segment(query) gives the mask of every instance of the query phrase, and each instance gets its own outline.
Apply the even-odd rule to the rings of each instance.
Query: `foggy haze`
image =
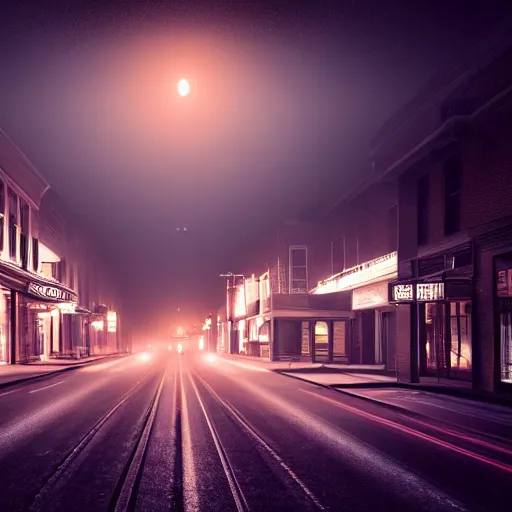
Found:
[[[61,8],[15,7],[2,34],[0,124],[73,210],[87,217],[124,288],[131,319],[141,329],[166,329],[181,307],[183,320],[200,319],[221,302],[224,283],[218,273],[233,271],[273,224],[320,203],[327,205],[369,171],[366,156],[369,138],[392,113],[415,94],[427,79],[490,29],[506,11],[505,3],[484,2],[479,8],[467,2],[378,2],[332,1],[288,6],[242,2],[234,9],[220,1],[215,9],[196,2],[155,3],[152,8],[106,5],[71,8],[63,18]],[[176,96],[176,81],[185,75],[193,87],[188,98]],[[464,23],[458,15],[461,8],[465,11]]]

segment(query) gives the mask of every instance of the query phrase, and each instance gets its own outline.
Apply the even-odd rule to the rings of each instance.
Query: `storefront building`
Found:
[[[473,377],[473,285],[473,243],[466,241],[439,252],[424,253],[421,257],[402,262],[400,277],[389,285],[389,301],[396,305],[399,318],[398,331],[410,337],[410,361],[399,372],[399,378],[416,382],[423,377],[433,377],[472,381]]]
[[[316,295],[330,295],[347,294],[351,299],[351,307],[353,319],[349,325],[349,333],[347,337],[350,341],[345,355],[346,361],[352,364],[383,365],[392,372],[396,367],[395,357],[396,349],[396,326],[395,307],[390,304],[388,297],[388,285],[397,275],[397,253],[393,252],[363,263],[332,276],[320,282],[311,292]]]
[[[23,363],[38,360],[48,359],[54,353],[60,352],[62,345],[61,321],[66,315],[62,312],[74,306],[77,298],[73,291],[57,283],[49,282],[38,276],[0,261],[0,363],[6,364]]]
[[[476,353],[478,371],[475,376],[475,385],[486,390],[512,392],[512,218],[505,218],[482,229],[475,230],[475,255],[478,265],[478,271],[475,276],[474,319],[474,326],[475,338],[482,341]]]

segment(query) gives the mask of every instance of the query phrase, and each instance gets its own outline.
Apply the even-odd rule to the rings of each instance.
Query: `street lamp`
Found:
[[[234,274],[229,272],[224,274],[220,274],[220,277],[224,277],[227,278],[226,303],[226,313],[229,329],[229,349],[230,353],[234,353],[235,347],[234,345],[236,337],[235,330],[235,298],[234,290],[236,287],[236,278],[241,278],[245,286],[245,275],[241,274]],[[230,277],[231,279],[231,288],[230,285]]]
[[[188,80],[184,78],[181,78],[178,82],[177,86],[178,94],[183,97],[187,96],[190,92],[190,84]]]

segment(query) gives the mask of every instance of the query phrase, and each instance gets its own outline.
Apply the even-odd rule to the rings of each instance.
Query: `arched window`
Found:
[[[315,337],[315,344],[328,344],[328,326],[326,322],[322,321],[317,321],[315,324],[315,331],[314,329]]]

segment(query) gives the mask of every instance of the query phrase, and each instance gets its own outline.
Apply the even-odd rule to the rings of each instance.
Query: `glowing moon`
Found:
[[[190,84],[187,79],[183,78],[181,79],[180,79],[177,86],[178,92],[180,96],[186,96],[189,94],[190,90]]]

